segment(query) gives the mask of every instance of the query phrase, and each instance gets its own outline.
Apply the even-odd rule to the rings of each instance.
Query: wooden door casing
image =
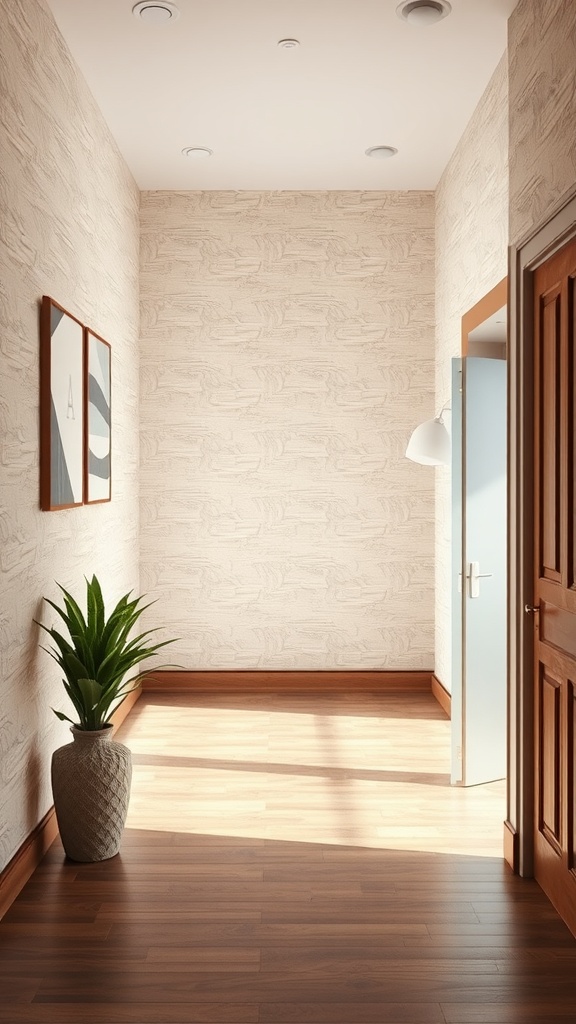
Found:
[[[576,895],[574,734],[576,717],[576,582],[574,538],[575,491],[574,358],[576,275],[576,241],[572,241],[538,268],[534,275],[534,496],[534,668],[535,766],[535,877],[572,930],[576,935]]]

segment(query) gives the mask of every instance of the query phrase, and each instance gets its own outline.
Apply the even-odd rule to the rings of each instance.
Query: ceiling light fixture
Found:
[[[424,26],[433,24],[441,20],[450,14],[452,8],[448,0],[405,0],[396,9],[397,15],[411,24],[416,25]]]
[[[131,9],[134,16],[151,25],[161,25],[178,19],[180,13],[177,7],[173,4],[164,0],[142,0]]]
[[[214,153],[211,149],[204,147],[187,147],[181,151],[183,156],[192,160],[199,160],[210,157]]]
[[[398,151],[396,148],[389,146],[381,145],[377,146],[371,147],[365,151],[365,155],[375,159],[381,160],[388,159],[396,155]]]
[[[292,38],[286,38],[278,41],[277,46],[284,49],[294,49],[300,46],[300,42],[296,39]]]

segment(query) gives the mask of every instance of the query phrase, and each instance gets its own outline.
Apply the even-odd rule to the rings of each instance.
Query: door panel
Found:
[[[555,647],[565,652],[576,659],[576,634],[574,630],[574,613],[563,608],[552,601],[547,602],[541,595],[539,605],[539,634],[543,645]]]
[[[567,326],[568,340],[566,362],[566,377],[567,381],[565,398],[567,409],[567,461],[569,470],[567,502],[567,585],[571,590],[576,590],[576,544],[575,540],[576,526],[576,405],[574,396],[576,380],[576,357],[574,340],[576,336],[576,323],[575,319],[576,301],[576,280],[573,276],[568,279],[568,297]]]
[[[560,296],[555,292],[547,295],[542,308],[543,328],[541,354],[541,461],[542,486],[540,492],[541,552],[541,576],[557,581],[561,580],[560,553],[560,506],[561,502],[559,465],[560,453],[560,391],[559,386],[560,364]]]
[[[506,470],[506,362],[496,359],[468,357],[453,361],[452,433],[453,443],[453,474],[453,508],[458,511],[461,520],[454,521],[453,604],[455,620],[454,624],[452,718],[453,746],[452,782],[475,785],[504,778],[506,772],[506,570],[507,516]]]
[[[534,422],[534,500],[535,522],[534,553],[534,677],[536,804],[535,877],[576,935],[576,881],[574,851],[575,818],[574,799],[574,746],[576,658],[576,600],[574,554],[575,471],[574,380],[574,300],[576,293],[576,242],[570,243],[534,273]]]
[[[568,732],[568,765],[572,767],[568,771],[568,786],[567,795],[568,817],[568,867],[572,873],[576,865],[575,835],[576,817],[575,792],[576,768],[574,757],[574,741],[576,722],[576,687],[573,679],[568,679],[568,718],[567,722]]]
[[[561,682],[553,677],[541,665],[539,702],[542,727],[540,733],[540,762],[541,766],[538,816],[540,832],[558,853],[561,849],[561,805],[559,797],[560,792],[561,706]]]

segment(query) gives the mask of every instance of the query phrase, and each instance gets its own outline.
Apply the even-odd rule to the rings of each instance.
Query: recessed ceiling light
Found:
[[[389,146],[376,146],[370,148],[365,151],[365,155],[366,155],[372,158],[381,160],[388,159],[396,155],[398,151],[396,148]]]
[[[213,151],[205,147],[187,147],[182,150],[182,155],[191,160],[199,160],[210,157],[213,153]]]
[[[281,48],[286,49],[292,49],[296,48],[300,46],[300,42],[296,39],[292,38],[286,38],[278,41],[277,45]]]
[[[433,24],[449,15],[451,11],[451,4],[446,0],[406,0],[396,8],[397,15],[411,24],[423,26]]]
[[[177,7],[173,4],[164,0],[143,0],[132,8],[133,15],[149,24],[158,25],[165,24],[178,18],[180,13]]]

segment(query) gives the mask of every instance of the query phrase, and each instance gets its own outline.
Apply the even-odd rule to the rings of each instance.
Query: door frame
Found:
[[[463,314],[461,322],[461,357],[468,356],[469,335],[473,330],[481,325],[494,314],[507,305],[508,301],[508,277],[506,276],[477,302],[473,307]]]
[[[573,189],[546,222],[509,250],[509,282],[508,439],[508,546],[508,745],[507,818],[504,824],[504,857],[520,876],[532,877],[534,869],[534,725],[533,702],[533,623],[523,608],[533,604],[534,571],[533,462],[533,272],[564,245],[576,237],[576,195]]]

